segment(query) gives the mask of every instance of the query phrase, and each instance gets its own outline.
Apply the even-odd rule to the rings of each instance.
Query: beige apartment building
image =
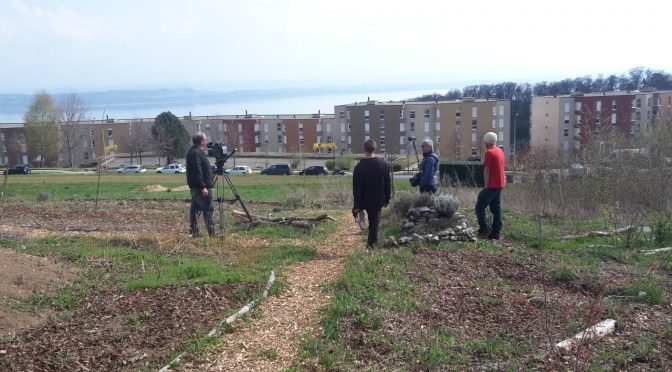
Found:
[[[424,138],[431,138],[435,145],[435,150],[442,160],[466,160],[473,156],[481,156],[483,152],[481,140],[485,132],[492,131],[498,134],[499,145],[503,147],[505,154],[509,154],[510,102],[506,100],[479,100],[467,98],[463,100],[424,102],[388,102],[370,101],[334,106],[334,116],[340,131],[342,144],[349,152],[362,153],[363,142],[371,137],[379,143],[379,152],[383,154],[398,155],[414,155],[413,144],[407,139],[411,136],[415,137],[417,149]]]

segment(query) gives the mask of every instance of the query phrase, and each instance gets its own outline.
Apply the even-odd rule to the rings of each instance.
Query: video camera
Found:
[[[218,142],[210,142],[207,144],[208,152],[208,156],[211,156],[215,158],[215,163],[217,171],[216,174],[223,174],[223,167],[228,158],[232,156],[238,149],[233,149],[232,153],[226,153],[228,147]]]
[[[414,176],[409,179],[409,181],[412,187],[417,187],[420,183],[420,174],[416,173]],[[416,141],[416,136],[409,135],[407,139],[413,144],[413,148],[419,165],[420,163],[417,152]]]

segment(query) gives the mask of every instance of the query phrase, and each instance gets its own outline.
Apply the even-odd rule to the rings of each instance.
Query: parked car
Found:
[[[176,163],[173,163],[156,169],[156,173],[168,174],[173,173],[186,173],[186,169],[184,165]]]
[[[130,165],[125,167],[117,169],[117,173],[121,174],[122,173],[145,173],[146,169],[141,165]]]
[[[242,165],[244,166],[236,166],[232,168],[228,169],[225,170],[225,173],[234,174],[251,174],[252,172],[250,166],[246,166]]]
[[[324,166],[311,166],[307,168],[306,168],[299,173],[301,175],[326,175],[329,173],[327,168]]]
[[[3,171],[3,174],[29,174],[32,172],[30,167],[27,165],[23,164],[19,164],[11,167]]]
[[[261,174],[272,175],[289,175],[293,174],[293,171],[291,167],[287,164],[275,164],[261,171]]]

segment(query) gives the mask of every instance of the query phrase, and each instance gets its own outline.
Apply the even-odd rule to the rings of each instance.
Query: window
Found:
[[[499,115],[502,116],[504,115],[504,105],[500,105],[499,108]]]
[[[611,118],[611,124],[617,124],[617,115],[616,113],[612,113]]]
[[[415,110],[411,110],[410,113],[410,118],[415,118]]]
[[[282,144],[283,142],[283,138],[281,134],[278,134],[277,137],[277,142],[278,144]]]
[[[410,124],[410,131],[414,132],[415,130],[415,124],[416,123],[412,122]]]
[[[90,129],[90,136],[94,136],[94,130],[92,129]]]
[[[341,111],[339,113],[339,118],[341,119],[345,119],[345,112]]]
[[[84,160],[89,160],[89,152],[84,152],[83,154]]]
[[[340,131],[341,133],[345,133],[345,125],[346,124],[342,123],[340,125]]]
[[[569,115],[565,115],[564,118],[564,123],[565,125],[569,125],[570,121]]]
[[[496,127],[496,119],[493,119],[492,122],[492,128],[495,129]]]
[[[472,147],[471,150],[471,154],[472,156],[476,156],[477,154],[477,149],[476,147]]]
[[[401,119],[404,118],[404,110],[400,110],[399,114],[399,118]]]
[[[365,110],[364,112],[364,116],[365,118],[369,118],[369,110]]]
[[[461,108],[457,108],[456,111],[455,116],[457,117],[461,117]]]
[[[255,132],[259,131],[260,127],[259,129],[259,125],[260,124],[256,123],[254,125],[254,130]],[[209,125],[205,127],[207,128],[205,129],[209,129]]]
[[[112,136],[113,134],[113,128],[107,128],[107,130],[108,136]]]
[[[472,118],[474,118],[478,116],[478,108],[477,106],[473,106],[471,112],[472,110],[471,114]]]
[[[564,112],[566,113],[570,112],[570,102],[566,102],[564,106]]]
[[[348,123],[348,132],[351,132],[352,128],[352,127],[351,123]]]
[[[238,123],[238,131],[241,132],[242,132],[242,123]]]
[[[386,138],[385,136],[381,136],[380,139],[380,146],[384,146],[385,144]]]
[[[436,122],[435,125],[435,131],[438,131],[436,132],[440,131],[440,122]]]
[[[637,98],[639,99],[636,99],[635,107],[637,108],[641,108],[641,99]]]
[[[425,122],[424,125],[424,132],[427,133],[429,132],[430,124],[429,122]]]
[[[406,136],[400,136],[400,140],[399,144],[402,145],[406,144],[405,143]]]
[[[91,140],[91,146],[89,147],[94,148],[95,148],[95,140]]]
[[[321,124],[318,123],[316,126],[316,130],[317,132],[321,132],[322,130],[322,128]]]
[[[598,125],[600,124],[600,116],[598,116],[600,115],[596,116],[595,120],[595,124]]]
[[[476,131],[478,126],[477,125],[477,120],[472,120],[472,124],[471,125],[472,131]]]
[[[581,111],[581,102],[576,102],[575,105],[575,110],[577,111]]]
[[[498,142],[499,140],[502,144],[504,141],[504,131],[499,131],[498,138]]]
[[[384,111],[381,110],[379,116],[380,119],[385,119],[385,115]]]
[[[441,142],[441,137],[440,136],[436,136],[436,142],[439,143]]]
[[[205,126],[206,130],[209,131],[211,130],[211,125],[210,123],[206,123]]]
[[[277,123],[276,126],[276,131],[282,131],[282,123]]]
[[[260,142],[260,137],[259,135],[255,135],[255,144],[259,144]]]
[[[504,118],[499,118],[499,128],[504,128]]]
[[[569,130],[570,129],[566,128],[564,130],[564,137],[568,137],[569,135]]]
[[[494,106],[492,108],[492,114],[494,117],[497,113],[497,108],[498,107]]]
[[[405,130],[405,125],[404,123],[400,123],[400,132],[404,132]]]
[[[581,122],[581,115],[577,115],[576,114],[575,119],[576,124],[580,124]]]
[[[424,118],[429,118],[430,116],[430,111],[429,109],[425,109],[424,112]]]
[[[329,132],[330,134],[331,130],[331,123],[326,123],[326,132]]]
[[[370,125],[367,119],[365,122],[364,128],[364,132],[367,133],[370,131]]]
[[[303,133],[303,132],[304,126],[303,128],[303,123],[299,123],[298,125],[299,133]]]
[[[474,132],[472,132],[472,143],[477,143],[477,134],[474,130]]]
[[[332,136],[328,135],[327,138],[327,143],[331,143],[333,142],[332,140]]]
[[[440,110],[438,107],[436,110],[436,117],[439,118],[440,118]]]
[[[596,111],[601,111],[602,107],[602,102],[598,100],[597,102],[596,100]]]
[[[612,110],[616,110],[617,108],[617,102],[616,100],[612,100],[611,106]]]
[[[635,119],[637,120],[641,120],[641,112],[637,111],[635,114]]]

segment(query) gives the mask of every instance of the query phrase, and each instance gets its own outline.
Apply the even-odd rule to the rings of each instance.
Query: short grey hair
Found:
[[[192,143],[195,145],[200,145],[200,144],[203,140],[205,138],[205,134],[201,131],[198,131],[194,133],[192,137]]]
[[[423,146],[424,145],[430,146],[428,147],[433,150],[433,141],[429,138],[425,138],[422,142]]]

